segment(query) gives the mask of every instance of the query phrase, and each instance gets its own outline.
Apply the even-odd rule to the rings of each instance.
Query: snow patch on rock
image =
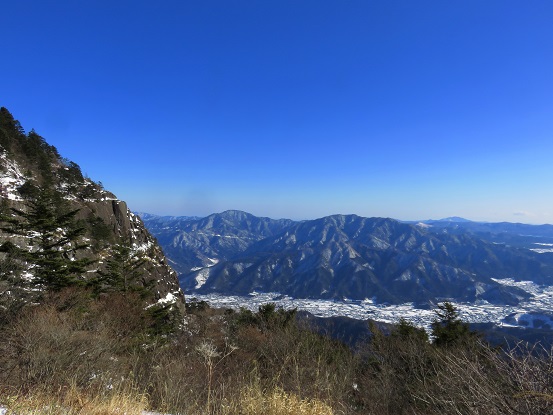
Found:
[[[5,170],[0,172],[0,193],[10,200],[19,201],[23,200],[17,192],[17,188],[24,184],[27,178],[22,174],[19,166],[15,160],[8,159],[5,151],[0,150],[0,160]]]

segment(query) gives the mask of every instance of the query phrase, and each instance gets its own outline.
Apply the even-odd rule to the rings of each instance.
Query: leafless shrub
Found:
[[[148,315],[132,297],[112,295],[95,299],[86,293],[71,290],[46,297],[40,306],[27,306],[11,321],[0,328],[0,397],[10,396],[20,405],[47,402],[71,409],[68,414],[90,413],[92,403],[103,405],[121,398],[144,406],[146,396],[151,407],[161,412],[188,415],[201,415],[317,413],[398,415],[405,414],[550,414],[553,410],[553,351],[519,344],[508,350],[495,349],[471,336],[464,342],[442,347],[432,344],[414,328],[406,326],[390,335],[374,330],[372,339],[355,353],[340,343],[315,333],[289,319],[286,313],[266,307],[261,316],[250,314],[243,316],[209,308],[195,310],[180,334],[158,343],[149,333]]]
[[[514,348],[505,350],[495,349],[481,342],[470,345],[465,345],[451,349],[434,349],[430,371],[419,372],[412,393],[423,406],[435,412],[443,414],[549,414],[553,411],[553,358],[550,350],[540,349],[536,346],[528,347],[519,344]]]
[[[530,344],[521,342],[506,351],[504,355],[496,359],[495,363],[502,374],[511,381],[513,391],[511,399],[514,410],[518,413],[549,414],[553,412],[553,347],[547,349],[539,344]]]
[[[470,347],[463,346],[454,348],[434,349],[429,370],[418,372],[412,391],[415,399],[434,412],[446,414],[508,414],[513,413],[512,401],[508,398],[512,392],[512,388],[509,382],[498,369],[497,364],[499,357],[497,352],[481,342]]]
[[[139,334],[136,314],[131,302],[124,302],[115,296],[108,301],[92,300],[85,295],[71,291],[57,294],[54,298],[48,298],[39,306],[27,306],[15,321],[3,330],[2,337],[6,340],[0,344],[0,362],[4,370],[0,371],[0,380],[4,386],[17,390],[31,390],[36,386],[49,385],[52,390],[60,389],[73,382],[80,388],[90,385],[100,384],[113,386],[129,376],[129,363],[133,358],[133,348],[141,338],[135,339],[130,333],[134,331]]]

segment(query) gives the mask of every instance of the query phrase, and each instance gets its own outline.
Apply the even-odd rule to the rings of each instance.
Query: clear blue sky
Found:
[[[28,131],[33,128],[66,157],[81,165],[83,171],[127,202],[133,210],[172,215],[204,215],[228,209],[241,209],[261,216],[309,219],[342,212],[407,219],[439,218],[456,215],[475,220],[553,223],[553,1],[466,0],[460,1],[327,0],[173,1],[34,1],[20,0],[1,3],[0,105],[7,107]]]

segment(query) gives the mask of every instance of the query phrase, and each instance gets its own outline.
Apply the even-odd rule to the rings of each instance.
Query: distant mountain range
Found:
[[[475,222],[456,217],[437,220],[430,220],[415,222],[406,222],[428,228],[430,231],[438,233],[463,234],[468,233],[489,242],[504,244],[513,247],[521,247],[535,250],[536,252],[553,251],[553,225],[548,224],[540,225],[532,225],[520,223],[501,222],[497,223],[481,222]]]
[[[499,304],[515,304],[528,298],[529,294],[516,287],[499,284],[494,279],[508,278],[528,280],[550,284],[553,280],[553,254],[535,252],[519,246],[509,246],[508,238],[523,237],[528,232],[541,242],[549,238],[549,225],[543,227],[515,224],[482,224],[451,217],[447,220],[406,223],[384,218],[365,218],[354,215],[335,215],[319,219],[299,222],[261,218],[239,211],[227,211],[200,219],[142,216],[147,227],[156,237],[179,274],[181,285],[187,292],[233,294],[245,295],[253,291],[277,292],[299,298],[350,299],[370,299],[379,303],[394,303],[411,302],[425,304],[447,299],[471,302],[482,300]]]
[[[243,252],[254,243],[270,236],[280,233],[294,222],[290,220],[275,220],[267,218],[259,218],[244,212],[231,210],[218,214],[214,214],[204,218],[158,216],[139,213],[145,224],[162,246],[173,267],[181,276],[202,268],[213,266],[219,262],[228,260]]]
[[[434,223],[469,223],[472,221],[461,217],[456,216],[452,217],[449,217],[437,220],[433,220],[431,219],[421,222],[429,224]]]

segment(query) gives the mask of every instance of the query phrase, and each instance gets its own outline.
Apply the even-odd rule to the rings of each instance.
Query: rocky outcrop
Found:
[[[114,198],[108,199],[104,197],[93,201],[89,200],[80,206],[79,216],[84,219],[93,216],[102,220],[111,230],[115,236],[115,240],[122,241],[129,244],[134,255],[140,255],[146,259],[141,268],[144,285],[153,287],[153,295],[156,301],[164,301],[168,298],[175,298],[180,303],[184,303],[184,295],[179,285],[177,274],[169,264],[163,251],[157,241],[146,228],[140,217],[130,211],[125,202]]]
[[[104,189],[102,185],[84,177],[78,165],[61,157],[55,148],[33,131],[26,134],[20,125],[5,108],[0,108],[0,198],[2,213],[9,216],[12,208],[26,211],[34,189],[51,192],[61,208],[68,211],[79,210],[74,219],[86,230],[78,244],[85,244],[88,248],[77,251],[75,258],[88,258],[92,260],[87,272],[79,277],[83,282],[106,270],[107,265],[119,246],[124,246],[126,255],[133,259],[133,282],[149,291],[150,302],[166,305],[173,304],[179,309],[184,310],[184,296],[180,288],[176,272],[170,267],[162,250],[156,240],[146,229],[141,219],[129,210],[126,203]],[[0,272],[2,276],[2,293],[11,293],[10,282],[22,278],[33,281],[33,264],[26,264],[27,269],[19,270],[19,277],[5,260],[5,254],[0,254]],[[24,249],[27,242],[24,238],[16,238],[13,234],[0,232],[0,245],[9,240]]]

